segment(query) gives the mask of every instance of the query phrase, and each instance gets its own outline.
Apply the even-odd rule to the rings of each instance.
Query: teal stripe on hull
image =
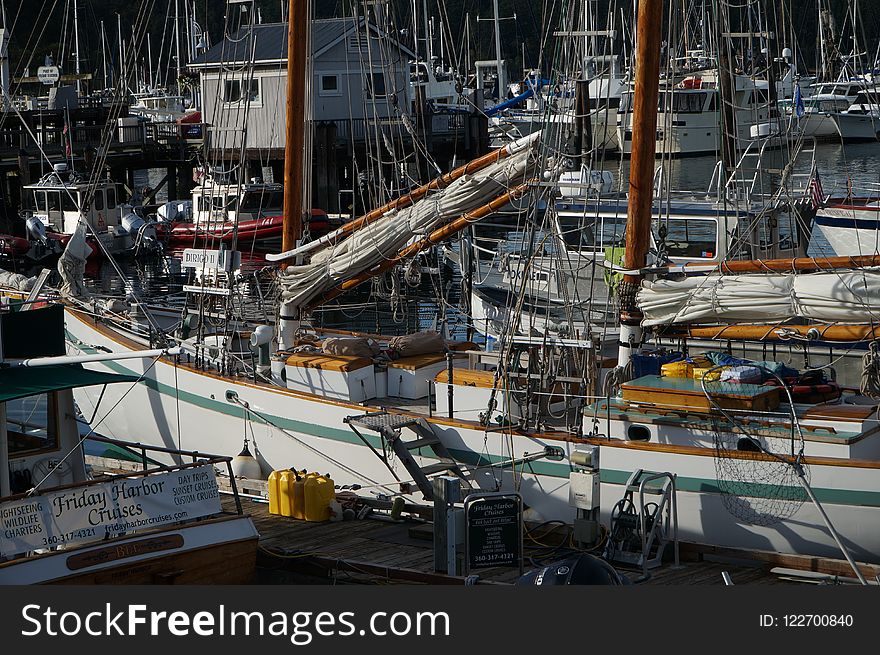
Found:
[[[813,491],[819,501],[834,504],[880,507],[880,492],[871,491],[818,488],[813,487]],[[712,479],[676,476],[676,487],[679,491],[720,494],[724,492],[717,479]],[[780,488],[775,485],[755,483],[735,483],[748,490],[747,497],[764,498],[780,498]],[[619,485],[625,485],[632,472],[620,470],[600,469],[600,480],[604,483]],[[787,491],[791,491],[785,495],[790,498],[802,498],[808,500],[804,491],[799,487],[783,487]]]
[[[283,417],[268,415],[267,419],[275,426],[301,434],[364,447],[364,443],[351,431]],[[183,402],[211,411],[242,419],[244,410],[240,406],[181,390],[177,390],[172,386],[148,378],[140,381],[151,389],[163,395],[179,398]],[[819,488],[812,488],[820,502],[845,505],[880,507],[880,492],[855,490]],[[458,462],[470,466],[487,466],[509,461],[506,457],[467,450],[450,448],[449,452]],[[567,480],[571,469],[570,465],[540,460],[526,464],[522,472]],[[716,479],[683,477],[678,475],[676,485],[678,490],[688,492],[711,493],[723,493]],[[632,472],[601,468],[600,476],[602,483],[624,485]],[[750,483],[743,486],[750,491],[746,496],[767,498],[779,496],[775,486]],[[138,373],[114,361],[104,361],[100,363],[118,373],[138,377]],[[364,433],[364,438],[375,448],[382,449],[381,437]],[[99,352],[94,349],[78,342],[68,331],[67,339],[84,352]],[[252,414],[253,419],[263,422],[260,418]]]

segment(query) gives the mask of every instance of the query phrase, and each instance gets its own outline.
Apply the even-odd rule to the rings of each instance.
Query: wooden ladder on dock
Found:
[[[463,489],[473,489],[470,476],[454,459],[438,437],[429,423],[422,418],[383,412],[372,412],[361,415],[345,417],[344,421],[355,433],[386,465],[399,482],[399,477],[391,465],[389,459],[389,448],[403,465],[426,500],[433,501],[433,488],[430,476],[441,474],[451,475],[461,478]],[[380,453],[359,430],[376,432],[381,436],[382,449]],[[415,459],[414,454],[438,459],[437,463],[421,467]],[[403,438],[405,434],[414,435],[412,439]],[[422,449],[428,449],[429,453],[422,453]]]

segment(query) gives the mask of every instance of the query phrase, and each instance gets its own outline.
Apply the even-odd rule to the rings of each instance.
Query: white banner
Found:
[[[33,550],[102,540],[107,536],[111,537],[216,514],[222,511],[214,466],[203,465],[198,467],[143,477],[123,479],[40,495],[0,505],[0,555],[10,557]]]

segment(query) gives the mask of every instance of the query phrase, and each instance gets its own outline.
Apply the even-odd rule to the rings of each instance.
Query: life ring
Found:
[[[813,403],[826,402],[837,400],[841,395],[841,389],[839,385],[834,382],[820,382],[809,384],[805,384],[797,378],[790,378],[785,380],[786,385],[793,401],[799,403]],[[774,379],[765,383],[765,386],[780,386],[778,381]]]

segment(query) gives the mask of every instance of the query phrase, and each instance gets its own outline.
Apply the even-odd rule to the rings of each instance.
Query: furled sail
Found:
[[[286,267],[280,277],[283,301],[288,308],[303,307],[344,281],[370,269],[395,256],[408,242],[461,215],[474,210],[504,194],[510,189],[536,176],[541,169],[537,145],[540,141],[536,140],[525,149],[505,159],[498,161],[475,173],[462,176],[444,189],[426,196],[409,207],[390,211],[381,218],[355,232],[341,242],[313,252],[308,263]]]
[[[643,325],[698,323],[780,322],[795,318],[828,322],[864,323],[880,320],[880,270],[857,270],[799,275],[716,275],[704,277],[697,276],[676,280],[665,279],[644,282],[637,296],[638,305],[644,315]]]

